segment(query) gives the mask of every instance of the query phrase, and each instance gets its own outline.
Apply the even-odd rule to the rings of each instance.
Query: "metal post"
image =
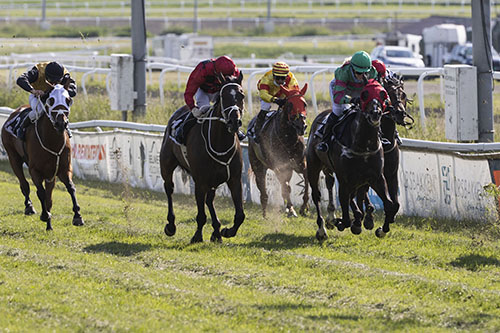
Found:
[[[134,101],[134,117],[143,116],[146,112],[146,58],[147,54],[146,39],[145,12],[144,0],[131,0],[131,11],[132,21],[131,23],[132,49],[134,64],[134,89],[137,95]]]
[[[193,25],[193,29],[194,33],[197,33],[198,31],[198,17],[197,13],[198,7],[198,0],[195,0],[194,3],[194,12]]]
[[[479,142],[494,142],[492,94],[493,85],[492,70],[492,54],[491,50],[492,46],[491,33],[490,0],[483,0],[479,1],[471,1],[472,19],[473,62],[473,65],[477,67],[478,113],[478,120]]]

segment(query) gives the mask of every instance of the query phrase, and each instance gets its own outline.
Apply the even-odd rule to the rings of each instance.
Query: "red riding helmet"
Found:
[[[377,71],[379,76],[381,77],[385,77],[386,73],[386,67],[384,63],[379,60],[375,59],[376,60],[372,60],[372,65]]]
[[[234,74],[236,70],[236,66],[232,59],[226,56],[219,56],[215,61],[215,68],[216,72],[220,73],[226,76]]]

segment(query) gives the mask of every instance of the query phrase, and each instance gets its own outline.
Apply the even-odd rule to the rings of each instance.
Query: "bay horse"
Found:
[[[215,104],[207,111],[206,116],[200,117],[187,135],[185,147],[175,141],[173,126],[174,122],[184,116],[190,110],[185,106],[180,108],[171,117],[165,131],[160,153],[160,162],[161,172],[168,201],[168,210],[167,221],[164,231],[167,236],[172,236],[176,233],[175,216],[173,208],[172,197],[174,186],[172,179],[173,171],[179,166],[191,174],[195,184],[195,194],[198,212],[196,217],[197,227],[195,234],[191,239],[191,243],[203,242],[202,230],[207,218],[205,212],[204,205],[206,204],[211,215],[213,231],[210,240],[214,242],[222,242],[222,237],[234,237],[245,218],[242,196],[242,150],[236,134],[242,124],[241,118],[244,108],[244,94],[239,77],[225,82],[217,96]],[[217,217],[213,203],[217,187],[225,182],[229,186],[235,209],[233,227],[220,230],[221,224]]]
[[[256,143],[253,137],[249,135],[249,144],[248,151],[250,164],[255,176],[256,183],[259,190],[263,216],[266,216],[268,197],[266,187],[266,173],[269,168],[274,171],[281,185],[281,192],[286,208],[287,217],[298,217],[290,199],[291,188],[289,182],[292,176],[293,171],[303,175],[304,185],[303,202],[299,212],[303,215],[308,208],[309,199],[305,155],[305,145],[303,136],[307,128],[306,117],[306,108],[307,104],[303,96],[307,89],[307,82],[302,89],[288,90],[282,86],[281,90],[286,96],[286,103],[260,128],[260,144]],[[249,132],[254,127],[257,117],[253,117],[249,125]]]
[[[24,175],[22,164],[26,163],[33,182],[37,189],[37,195],[40,201],[42,212],[39,219],[46,222],[46,230],[52,230],[51,220],[52,194],[57,177],[63,182],[72,200],[74,214],[72,224],[76,226],[82,226],[84,222],[80,213],[80,209],[75,194],[76,189],[72,180],[71,147],[69,136],[66,130],[69,124],[70,107],[72,103],[72,99],[62,85],[57,84],[50,91],[40,98],[40,102],[44,105],[44,112],[34,124],[26,129],[25,143],[16,137],[9,126],[20,113],[27,110],[28,106],[22,106],[16,109],[9,117],[2,128],[1,138],[12,168],[20,183],[20,187],[25,199],[25,215],[31,215],[36,213],[30,199],[30,187]]]
[[[387,108],[389,112],[383,115],[381,121],[381,132],[383,140],[384,160],[384,174],[387,184],[389,196],[395,205],[399,207],[398,192],[399,187],[398,174],[400,154],[400,142],[397,133],[396,125],[401,125],[408,129],[412,128],[414,121],[413,117],[406,112],[406,105],[412,101],[407,96],[404,90],[404,82],[403,77],[395,73],[392,73],[381,80],[388,94],[391,105]],[[358,207],[363,211],[363,204],[366,210],[363,222],[364,227],[370,231],[373,227],[373,217],[374,207],[367,194],[368,186],[360,189],[357,196]]]
[[[317,152],[316,147],[320,140],[317,136],[313,136],[309,139],[306,153],[308,176],[312,191],[312,198],[317,210],[317,221],[318,229],[315,236],[320,242],[328,238],[319,203],[321,195],[318,186],[319,174],[322,170],[331,175],[336,174],[339,185],[339,199],[342,211],[342,220],[336,224],[339,231],[349,227],[354,234],[360,234],[362,213],[359,209],[354,198],[359,188],[367,184],[371,186],[383,201],[385,214],[385,220],[384,225],[376,230],[377,237],[383,237],[390,229],[389,224],[394,222],[394,217],[399,207],[390,200],[386,182],[383,172],[384,159],[382,145],[379,135],[383,106],[387,97],[387,93],[377,81],[371,79],[361,93],[361,108],[356,108],[351,112],[333,129],[335,137],[330,150],[326,153]],[[311,133],[314,133],[319,122],[327,115],[326,110],[316,117],[312,126]],[[349,205],[353,209],[355,221],[352,225],[349,213]]]

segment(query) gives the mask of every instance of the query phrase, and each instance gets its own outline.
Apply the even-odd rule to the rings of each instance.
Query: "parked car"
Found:
[[[386,65],[390,67],[425,67],[424,63],[421,56],[414,53],[410,48],[401,46],[393,46],[381,45],[374,48],[371,53],[371,58],[381,60]]]
[[[450,53],[444,56],[443,62],[446,64],[462,64],[473,65],[473,47],[472,43],[467,43],[460,45],[458,44],[453,47]],[[500,56],[496,50],[492,47],[492,53],[493,71],[500,71]]]

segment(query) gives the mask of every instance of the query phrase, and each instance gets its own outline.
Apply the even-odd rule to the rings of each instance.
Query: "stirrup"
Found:
[[[324,153],[328,152],[329,148],[328,144],[325,142],[321,142],[316,146],[316,150],[320,152],[326,152]]]

